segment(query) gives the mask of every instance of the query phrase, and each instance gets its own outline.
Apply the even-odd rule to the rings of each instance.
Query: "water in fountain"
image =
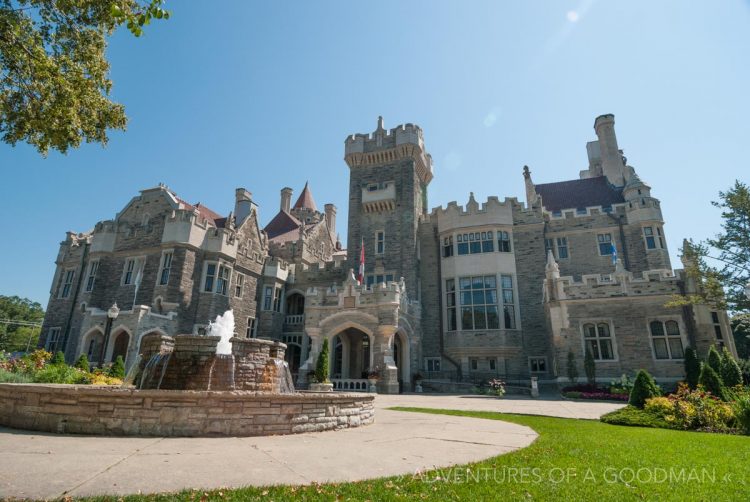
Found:
[[[218,315],[213,323],[210,324],[209,334],[212,336],[221,336],[220,340],[217,345],[216,354],[232,354],[232,345],[230,340],[234,335],[234,327],[235,327],[233,311],[231,309],[226,311],[223,315]]]
[[[136,376],[139,369],[140,363],[142,358],[142,354],[138,354],[135,360],[130,366],[126,373],[125,377],[123,379],[122,387],[129,387],[133,385]]]
[[[294,393],[295,389],[293,379],[287,362],[279,359],[275,359],[274,362],[277,371],[277,375],[281,375],[281,378],[279,380],[279,392],[283,394]]]
[[[143,389],[144,385],[149,382],[152,378],[155,372],[155,370],[159,365],[166,357],[168,363],[168,360],[170,358],[171,354],[157,353],[152,356],[149,360],[144,367],[139,380],[138,389]],[[160,378],[159,385],[161,382]]]

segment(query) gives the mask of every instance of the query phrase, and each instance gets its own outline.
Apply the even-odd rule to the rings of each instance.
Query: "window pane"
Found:
[[[507,289],[511,289],[513,286],[512,281],[512,277],[507,275],[503,275],[502,278],[502,288]]]
[[[611,340],[600,340],[599,342],[601,353],[601,359],[606,360],[610,360],[614,359],[614,357],[611,344]]]
[[[490,289],[485,291],[485,303],[490,305],[498,303],[497,302],[497,291],[494,289]]]
[[[668,321],[665,323],[666,329],[666,331],[667,335],[672,336],[679,336],[680,334],[678,323],[674,321]]]
[[[473,277],[472,280],[472,288],[475,289],[482,289],[483,287],[484,282],[483,281],[483,277],[479,276],[477,277]]]
[[[471,279],[469,278],[460,278],[459,282],[460,288],[461,290],[470,289],[471,287]]]
[[[484,276],[484,287],[487,288],[496,288],[496,280],[495,276]]]
[[[672,359],[682,359],[684,355],[683,351],[682,340],[678,337],[670,337],[669,340],[669,345]]]
[[[471,307],[462,307],[461,312],[461,319],[462,329],[469,330],[474,329],[473,324],[473,320],[472,311]]]
[[[457,246],[458,248],[458,254],[461,255],[465,255],[469,253],[468,243],[463,243],[459,242]]]
[[[667,346],[665,338],[655,338],[653,339],[655,354],[657,359],[668,359],[669,357],[667,350]]]
[[[457,329],[457,325],[456,312],[454,308],[452,308],[448,310],[448,330],[450,330],[454,331]]]
[[[658,321],[654,321],[650,323],[650,325],[651,335],[655,337],[660,336],[664,336],[664,328],[662,323]]]
[[[558,247],[558,257],[561,259],[567,259],[568,257],[568,252],[567,247]]]
[[[512,290],[504,289],[503,292],[503,302],[507,304],[512,304],[513,302],[513,292]]]
[[[471,254],[476,254],[481,252],[481,242],[479,241],[474,241],[470,243],[470,250]]]
[[[487,306],[487,329],[499,329],[499,323],[498,306]]]
[[[462,292],[461,295],[461,304],[464,305],[471,305],[472,303],[472,299],[471,292]]]
[[[504,308],[504,321],[506,329],[515,329],[515,319],[514,308],[510,305],[505,305]]]
[[[583,326],[584,332],[584,336],[589,337],[596,337],[596,333],[594,325],[590,324],[587,324]]]
[[[482,252],[494,252],[494,243],[492,240],[482,241]]]
[[[593,358],[597,360],[600,359],[598,343],[595,339],[592,339],[587,341],[587,346],[588,350],[592,353]]]
[[[474,307],[474,315],[475,329],[486,329],[487,325],[486,320],[485,307]]]
[[[603,323],[598,325],[598,333],[600,337],[609,337],[610,335],[609,325]]]
[[[473,301],[472,303],[476,305],[479,304],[479,305],[484,304],[484,292],[480,290],[481,291],[473,291]]]

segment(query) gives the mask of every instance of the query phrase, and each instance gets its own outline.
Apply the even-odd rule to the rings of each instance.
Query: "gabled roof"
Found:
[[[185,201],[175,194],[173,193],[174,196],[184,209],[193,210],[197,208],[200,216],[209,221],[219,228],[223,228],[226,222],[226,217],[224,217],[207,207],[197,203],[193,205]]]
[[[292,240],[290,237],[296,240],[299,234],[293,234],[292,231],[298,232],[301,222],[296,218],[290,214],[284,211],[279,211],[279,213],[268,223],[264,229],[270,240],[279,240],[283,241]],[[284,237],[280,239],[276,239],[280,236]]]
[[[605,176],[535,185],[535,190],[542,198],[542,205],[549,211],[559,211],[565,209],[581,209],[593,206],[601,206],[605,207],[624,202],[622,190],[611,185]]]
[[[295,209],[307,208],[317,212],[317,209],[307,182],[306,183],[299,197],[293,207]]]

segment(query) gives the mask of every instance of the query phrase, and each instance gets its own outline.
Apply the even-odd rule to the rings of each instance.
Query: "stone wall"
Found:
[[[150,391],[105,387],[65,385],[14,384],[0,384],[0,425],[16,428],[58,433],[141,436],[256,436],[312,432],[347,428],[370,424],[374,421],[373,394],[316,393],[281,395],[243,391],[225,392],[201,391]]]

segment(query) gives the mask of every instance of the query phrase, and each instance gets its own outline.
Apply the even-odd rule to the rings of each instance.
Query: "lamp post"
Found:
[[[100,353],[99,361],[99,365],[100,369],[104,365],[105,351],[108,344],[113,322],[116,320],[119,314],[119,309],[117,306],[116,302],[107,310],[107,320],[104,337]]]

